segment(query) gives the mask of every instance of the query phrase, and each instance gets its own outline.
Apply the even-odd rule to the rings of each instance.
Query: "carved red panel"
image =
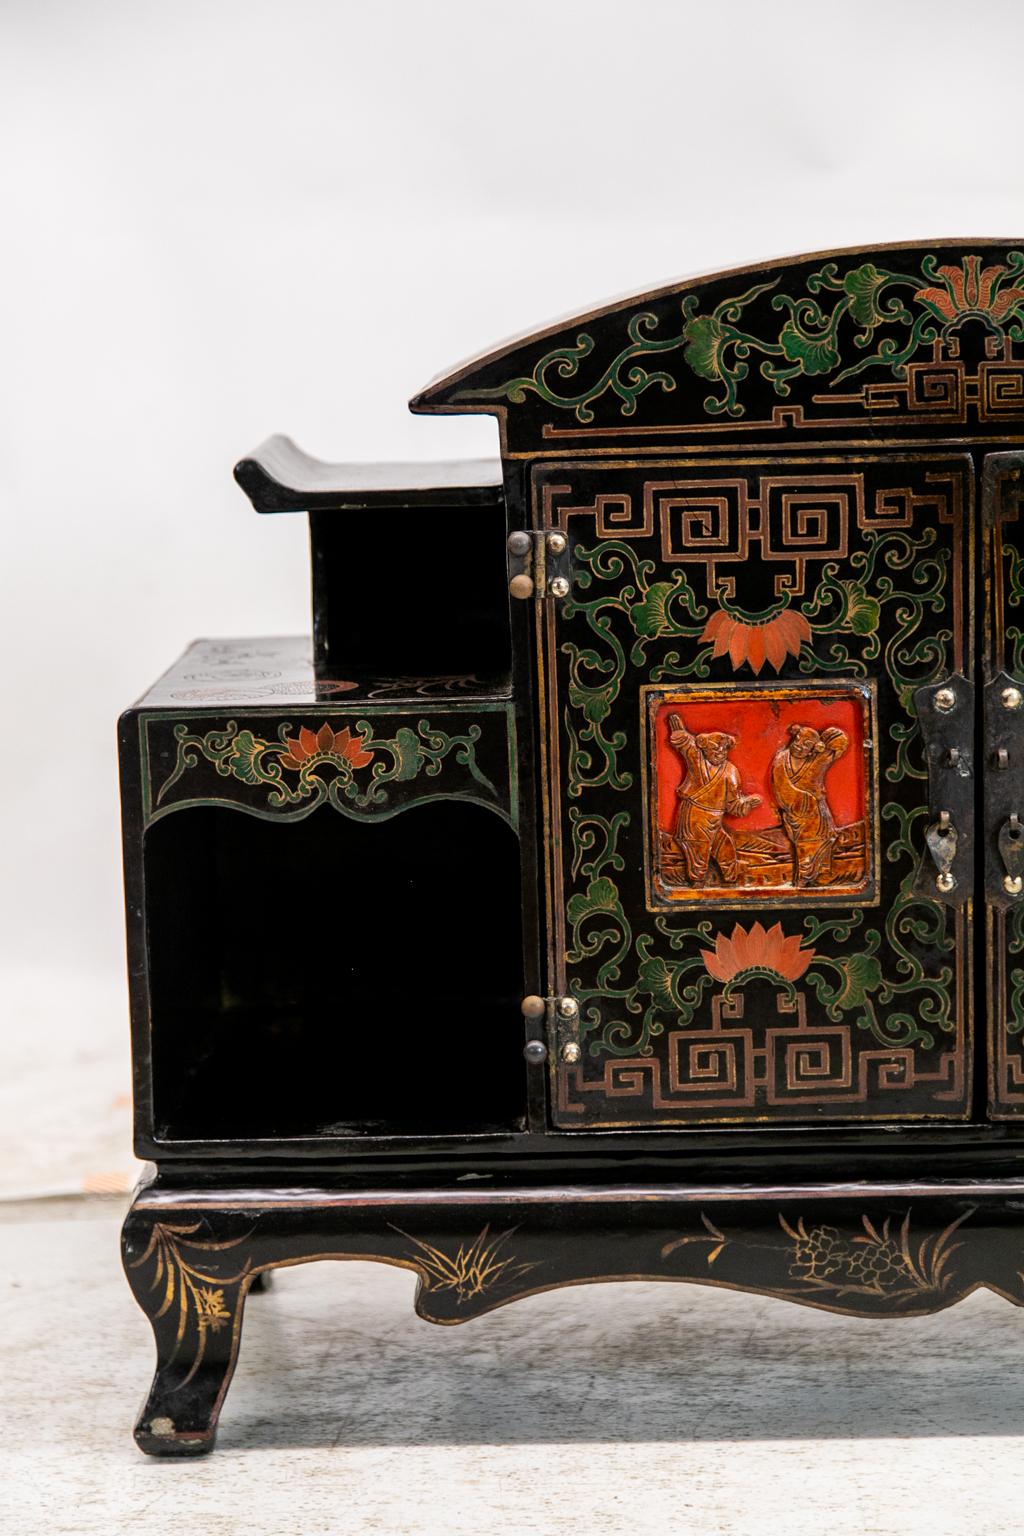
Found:
[[[648,898],[653,907],[688,901],[733,905],[808,899],[808,894],[874,900],[876,811],[872,792],[872,694],[867,687],[826,687],[811,684],[795,687],[647,688],[650,769],[648,814]]]

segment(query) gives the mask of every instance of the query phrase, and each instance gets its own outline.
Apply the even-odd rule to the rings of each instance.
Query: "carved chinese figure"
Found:
[[[763,904],[767,898],[800,902],[811,888],[829,899],[853,891],[870,899],[868,884],[869,846],[874,834],[866,758],[873,736],[867,716],[868,694],[819,683],[790,687],[649,689],[648,693],[652,756],[649,780],[652,789],[650,847],[655,861],[648,888],[653,903],[712,899]]]
[[[820,732],[803,724],[791,724],[788,741],[778,749],[771,762],[771,787],[786,832],[794,847],[797,883],[827,885],[834,880],[833,857],[837,831],[825,790],[825,777],[832,764],[848,750],[849,742],[846,734],[834,726]]]
[[[708,881],[710,861],[714,861],[721,879],[725,884],[735,884],[739,878],[739,863],[733,838],[724,824],[724,815],[744,817],[761,805],[761,796],[742,793],[738,768],[727,758],[737,739],[723,732],[707,732],[694,736],[687,731],[680,716],[674,714],[670,719],[671,730],[670,741],[687,768],[684,779],[678,790],[679,805],[676,838],[685,855],[689,878],[696,886]]]

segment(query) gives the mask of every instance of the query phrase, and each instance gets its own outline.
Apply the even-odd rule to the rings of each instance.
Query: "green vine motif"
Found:
[[[1003,543],[1003,554],[1006,562],[1005,583],[1005,599],[1008,607],[1018,609],[1024,601],[1024,555],[1016,545]],[[1018,625],[1005,627],[1005,638],[1009,646],[1003,664],[1010,672],[1019,675],[1024,668],[1024,633]]]
[[[612,985],[621,976],[621,963],[632,947],[632,929],[621,903],[618,888],[610,876],[599,876],[589,881],[585,892],[576,892],[567,902],[567,918],[572,930],[572,944],[565,955],[569,965],[596,958],[610,943],[612,952],[605,955],[597,971],[597,983],[602,995],[627,996],[628,990],[616,992]],[[591,924],[597,918],[610,920],[610,926],[595,927]]]
[[[453,752],[456,763],[466,768],[473,779],[497,799],[497,788],[477,765],[475,750],[481,736],[481,726],[472,722],[465,734],[449,735],[421,719],[415,729],[401,726],[392,740],[372,736],[372,723],[365,721],[357,722],[356,731],[366,735],[366,749],[374,754],[385,753],[391,758],[390,766],[378,763],[371,768],[369,785],[362,793],[354,786],[344,786],[343,793],[359,807],[384,804],[390,799],[385,785],[392,782],[407,782],[416,779],[422,770],[428,778],[438,776],[448,755]]]
[[[642,356],[675,351],[684,344],[685,333],[658,338],[655,333],[659,325],[658,317],[644,310],[629,318],[626,328],[628,342],[596,380],[577,393],[563,394],[548,381],[552,374],[560,380],[575,379],[583,362],[594,352],[595,341],[588,332],[580,332],[573,343],[550,350],[541,357],[531,374],[510,379],[492,388],[474,388],[456,393],[452,399],[506,399],[515,406],[524,403],[528,393],[533,393],[546,403],[561,409],[572,409],[580,422],[586,424],[595,418],[590,404],[608,391],[619,398],[621,415],[635,415],[639,395],[655,384],[668,393],[676,388],[676,380],[663,370],[649,372],[634,360]]]
[[[895,610],[898,627],[887,648],[886,661],[895,680],[916,687],[929,680],[931,674],[910,679],[902,669],[925,660],[940,668],[945,664],[945,651],[938,648],[951,638],[948,631],[941,631],[930,643],[937,654],[921,657],[905,650],[907,640],[919,626],[927,610],[944,611],[948,550],[936,548],[936,529],[925,528],[912,540],[905,532],[865,530],[866,549],[854,551],[846,565],[856,576],[840,579],[840,563],[830,560],[823,565],[814,594],[800,608],[816,635],[853,634],[863,641],[860,659],[851,663],[859,676],[867,674],[866,662],[879,659],[881,618],[886,604],[896,602],[902,605]],[[923,591],[908,593],[904,587],[895,587],[893,580],[880,566],[896,572],[910,571],[912,582]],[[808,659],[813,670],[814,657]]]
[[[945,909],[915,896],[913,887],[918,858],[919,834],[915,834],[915,822],[928,814],[926,805],[907,810],[893,802],[882,807],[882,820],[897,823],[887,843],[886,856],[891,863],[907,856],[912,864],[884,921],[884,935],[890,951],[895,957],[896,980],[885,977],[879,955],[883,934],[875,927],[863,934],[863,946],[856,954],[838,959],[817,953],[806,979],[831,1019],[838,1020],[845,1012],[858,1011],[857,1027],[869,1031],[882,1046],[906,1047],[919,1042],[927,1050],[934,1046],[933,1028],[949,1034],[955,1029],[950,996],[953,967],[944,964],[936,976],[928,976],[920,959],[908,947],[908,942],[933,946],[948,954],[954,950],[954,939],[946,933]],[[829,932],[841,943],[864,921],[862,912],[821,921],[812,915],[804,919],[809,942],[818,941]],[[913,1012],[903,1005],[880,1019],[874,1003],[887,1006],[898,999],[907,1004],[914,998]]]
[[[669,1014],[677,1028],[690,1023],[705,991],[713,982],[698,951],[679,961],[670,961],[650,951],[655,940],[651,934],[639,934],[634,947],[638,961],[637,980],[626,999],[626,1008],[634,1013],[642,1009],[640,1054],[650,1054],[650,1037],[663,1033],[664,1023],[659,1014]],[[626,1025],[614,1021],[606,1026],[603,1038],[591,1044],[591,1053],[597,1055],[603,1048],[618,1054],[630,1053],[635,1047]],[[705,920],[694,927],[676,928],[671,935],[673,947],[679,948],[688,942],[707,945],[712,941],[710,921]],[[651,999],[645,1008],[640,1000],[645,997]]]
[[[583,815],[577,806],[571,806],[569,810],[573,841],[574,856],[571,868],[571,878],[575,880],[581,874],[595,879],[606,866],[620,872],[626,867],[623,856],[617,852],[615,846],[619,833],[629,822],[629,814],[624,811],[616,812],[610,820],[597,814]],[[583,854],[597,850],[592,859],[584,860]]]
[[[684,301],[689,345],[684,356],[696,374],[722,387],[722,394],[705,398],[704,409],[711,415],[743,416],[744,408],[737,399],[737,386],[750,372],[745,360],[754,350],[764,358],[759,371],[781,397],[788,396],[793,378],[829,376],[835,386],[873,367],[885,368],[896,379],[904,378],[908,361],[968,316],[981,319],[993,333],[1002,336],[1006,319],[1015,319],[1006,332],[1016,340],[1022,336],[1020,321],[1024,313],[1024,289],[1006,285],[1024,273],[1024,252],[1012,251],[1004,264],[980,269],[980,257],[965,257],[961,268],[940,265],[933,254],[921,259],[921,276],[896,273],[867,262],[840,275],[838,264],[831,261],[807,278],[807,296],[774,295],[770,307],[787,316],[773,343],[737,328],[742,310],[766,288],[753,288],[737,299],[724,301],[706,316],[696,315],[700,299],[693,294]],[[843,335],[849,327],[851,346],[868,354],[844,367]],[[886,334],[873,347],[880,327],[902,327],[902,340]],[[909,297],[922,308],[912,313],[894,288],[910,289]]]
[[[672,581],[650,581],[660,567],[656,560],[640,558],[635,549],[624,541],[607,540],[590,549],[577,545],[574,551],[576,588],[587,591],[595,579],[615,582],[628,571],[630,580],[612,593],[588,603],[572,599],[566,602],[564,612],[568,619],[578,612],[584,613],[594,628],[590,613],[610,608],[625,612],[636,638],[630,652],[630,661],[635,667],[644,664],[647,647],[653,640],[674,637],[694,639],[701,635],[709,611],[707,605],[700,604],[682,569],[675,566]],[[688,665],[686,671],[706,675],[696,662]]]
[[[630,1012],[640,1011],[634,1000],[635,988],[615,987],[621,976],[622,964],[632,948],[632,929],[623,907],[617,886],[609,876],[599,876],[589,881],[586,891],[571,895],[566,907],[567,919],[572,930],[572,943],[566,954],[567,963],[574,965],[594,958],[610,945],[596,973],[596,986],[587,989],[577,977],[571,983],[574,993],[581,1005],[580,1016],[581,1034],[590,1034],[602,1025],[603,1017],[599,1002],[622,1001]],[[613,1021],[604,1025],[601,1037],[590,1043],[591,1055],[598,1055],[603,1048],[621,1056],[634,1053],[651,1054],[650,1037],[661,1031],[657,1024],[639,1029],[623,1021]],[[594,927],[595,918],[611,919],[605,926]]]
[[[806,649],[802,650],[798,662],[799,671],[812,675],[831,674],[862,676],[867,676],[867,668],[863,660],[852,655],[846,645],[838,641],[833,641],[825,649],[816,645],[813,650]]]
[[[273,809],[326,802],[337,809],[363,811],[389,804],[389,784],[413,782],[421,773],[436,778],[450,754],[495,799],[497,790],[476,762],[475,747],[481,736],[481,726],[473,722],[464,735],[449,735],[421,719],[415,728],[401,726],[391,738],[374,737],[372,723],[363,719],[336,731],[325,723],[316,733],[303,726],[294,736],[289,722],[279,725],[277,740],[268,740],[230,720],[223,729],[195,735],[183,722],[173,729],[178,748],[175,766],[155,797],[157,805],[185,773],[205,758],[220,776],[254,787],[267,788],[267,805]]]
[[[886,767],[886,778],[893,783],[909,778],[924,779],[927,775],[924,766],[913,761],[910,754],[920,735],[912,697],[916,689],[949,671],[948,649],[953,633],[947,626],[911,643],[927,614],[945,613],[948,550],[936,547],[936,529],[925,527],[913,541],[904,531],[865,532],[866,548],[853,552],[848,563],[855,576],[841,579],[839,563],[830,560],[823,567],[814,595],[801,606],[815,638],[850,633],[863,639],[859,657],[851,656],[845,643],[833,641],[826,655],[818,644],[801,651],[800,671],[867,674],[867,662],[877,661],[881,652],[880,627],[884,609],[891,604],[895,628],[884,649],[884,668],[897,691],[909,721],[893,723],[890,734],[897,747],[895,761]],[[890,572],[909,573],[912,587],[897,587]]]
[[[883,1005],[895,999],[913,1000],[916,1013],[900,1012],[889,1015],[885,1023],[885,1043],[906,1043],[919,1038],[927,1049],[933,1038],[921,1025],[929,1025],[946,1034],[954,1033],[955,1023],[951,1011],[950,987],[953,977],[952,965],[943,965],[935,976],[927,976],[921,960],[908,949],[906,941],[934,947],[950,955],[955,949],[954,939],[946,933],[946,909],[935,903],[915,897],[913,890],[914,872],[910,871],[902,882],[898,897],[887,913],[884,928],[889,946],[896,955],[896,969],[903,978],[898,981],[888,980],[878,996]]]
[[[844,944],[863,922],[864,914],[862,910],[848,913],[832,914],[823,917],[813,913],[805,915],[804,922],[806,936],[802,947],[819,949],[823,940],[829,939]]]
[[[661,915],[654,926],[671,951],[685,951],[679,961],[653,951],[658,941],[651,933],[634,934],[614,880],[603,870],[624,868],[616,843],[631,819],[625,811],[609,819],[580,813],[575,807],[570,813],[574,855],[572,869],[589,878],[587,889],[570,897],[566,912],[573,936],[566,960],[572,966],[603,955],[592,987],[575,976],[569,983],[581,1006],[581,1029],[592,1057],[649,1055],[668,1018],[681,1028],[690,1023],[712,981],[700,951],[714,946],[710,919],[687,927]],[[928,946],[951,955],[955,940],[947,934],[945,909],[915,896],[913,889],[920,833],[916,823],[928,811],[923,805],[908,811],[893,802],[883,806],[882,819],[895,824],[886,846],[889,862],[907,858],[911,866],[881,927],[868,928],[856,953],[836,959],[821,952],[823,940],[843,944],[865,923],[864,911],[805,915],[803,947],[816,950],[805,980],[833,1021],[854,1012],[856,1027],[869,1032],[882,1047],[934,1046],[936,1031],[949,1034],[956,1029],[951,1010],[951,964],[931,977],[909,945]],[[726,983],[727,996],[760,972],[748,969]],[[635,982],[621,985],[624,962],[632,954],[636,959]],[[794,985],[772,970],[762,973],[794,998]],[[888,953],[895,957],[895,978],[882,970],[883,933]],[[1024,922],[1018,922],[1011,950],[1024,950]],[[617,1004],[626,1016],[606,1017],[608,1003]],[[1024,971],[1018,983],[1024,991]]]
[[[1024,253],[1013,249],[1004,261],[983,268],[980,255],[967,255],[956,265],[941,265],[935,253],[922,257],[919,274],[899,273],[866,261],[843,272],[834,260],[807,276],[804,294],[774,293],[769,305],[780,321],[767,337],[744,326],[744,312],[757,300],[777,287],[782,277],[754,284],[700,314],[701,295],[694,292],[681,298],[681,326],[658,335],[662,322],[651,310],[637,311],[626,321],[626,343],[603,370],[582,387],[565,391],[564,381],[579,381],[582,364],[592,357],[597,343],[588,331],[580,331],[573,342],[550,348],[531,370],[490,387],[472,386],[453,395],[453,400],[503,400],[522,406],[530,394],[558,410],[572,411],[582,424],[594,421],[594,403],[607,394],[618,400],[621,416],[634,416],[641,394],[655,386],[665,393],[676,389],[677,377],[661,367],[650,372],[639,359],[682,352],[684,365],[716,390],[702,401],[708,416],[742,417],[746,410],[739,398],[740,385],[749,376],[751,355],[760,357],[759,371],[781,399],[790,396],[793,380],[822,378],[835,386],[874,367],[903,380],[908,362],[968,318],[979,320],[996,338],[1024,339]]]
[[[618,772],[615,754],[627,745],[625,733],[619,730],[606,738],[603,728],[619,690],[626,668],[626,653],[612,626],[613,612],[620,606],[617,592],[586,601],[570,597],[562,611],[567,619],[582,613],[593,632],[611,652],[610,657],[591,647],[583,648],[567,640],[561,650],[569,659],[568,706],[564,714],[569,743],[569,772],[570,794],[578,796],[584,787],[606,784],[615,789],[628,789],[632,783],[632,774]],[[576,575],[576,587],[585,590],[591,586],[592,571],[609,580],[624,574],[623,554],[635,563],[633,553],[621,545],[602,545],[589,552],[577,549],[576,554],[581,563]],[[592,743],[603,759],[595,776],[585,777],[594,766],[594,755],[580,743]],[[585,722],[577,733],[572,719],[571,711],[579,710]],[[622,595],[632,595],[633,588],[623,587]]]
[[[577,797],[587,786],[631,787],[633,775],[618,768],[617,755],[625,745],[624,734],[603,729],[627,670],[626,645],[614,628],[615,615],[625,614],[635,637],[627,662],[636,668],[645,664],[649,643],[679,637],[694,647],[685,661],[678,650],[670,650],[649,672],[651,682],[709,677],[713,645],[701,643],[723,613],[740,628],[775,622],[789,605],[783,601],[756,615],[723,601],[708,625],[708,605],[700,602],[681,568],[673,568],[671,580],[653,581],[659,563],[641,557],[624,541],[610,540],[589,548],[576,545],[577,588],[589,594],[595,581],[617,583],[610,592],[567,600],[563,611],[566,620],[582,614],[603,649],[564,642],[570,673],[565,721],[569,747],[570,794]],[[914,689],[948,671],[951,630],[946,626],[915,640],[926,616],[944,613],[949,553],[938,546],[935,528],[925,528],[916,541],[900,530],[866,530],[866,548],[852,553],[845,577],[838,562],[826,561],[814,592],[798,610],[811,630],[811,643],[791,646],[802,672],[865,676],[882,655],[881,622],[888,608],[895,624],[884,650],[884,665],[909,719],[891,727],[897,757],[885,770],[890,782],[927,776],[913,756],[919,733],[913,702]]]
[[[633,936],[612,880],[591,883],[585,897],[569,899],[569,919],[576,931],[601,901],[601,910],[614,913],[615,927],[591,933],[589,941],[577,941],[566,957],[573,964],[585,958],[607,940],[619,944],[597,973],[597,987],[587,989],[577,977],[570,983],[581,1004],[581,1032],[593,1036],[589,1044],[590,1055],[650,1056],[653,1039],[664,1032],[666,1014],[678,1028],[689,1024],[711,980],[698,950],[675,962],[651,952],[656,940],[648,932]],[[705,919],[694,927],[677,927],[669,936],[673,948],[712,943],[711,921]],[[629,988],[610,985],[620,979],[622,961],[632,951],[636,958],[636,980]],[[632,1021],[619,1017],[606,1018],[600,1005],[615,1001],[634,1017]]]
[[[670,582],[651,582],[657,567],[655,560],[641,559],[627,543],[611,539],[591,548],[575,547],[576,589],[588,593],[595,579],[616,583],[613,590],[591,598],[574,597],[566,601],[562,612],[566,620],[582,615],[604,650],[565,641],[561,650],[569,659],[568,704],[564,717],[569,746],[569,794],[577,798],[584,788],[605,785],[621,791],[632,787],[633,774],[618,769],[617,755],[628,743],[623,730],[607,735],[603,727],[616,698],[628,665],[625,647],[613,628],[616,614],[626,613],[636,638],[628,659],[633,666],[643,664],[646,645],[655,638],[674,636],[696,639],[701,633],[708,608],[699,605],[682,571]],[[674,653],[652,675],[657,678],[672,670],[677,675],[706,677],[710,647],[703,647],[688,664],[673,666]],[[580,712],[584,723],[577,728],[572,712]],[[694,624],[681,621],[675,612],[695,619]],[[620,586],[618,582],[625,574],[631,578]]]
[[[1007,1033],[1012,1036],[1020,1034],[1024,1029],[1024,968],[1016,966],[1009,971],[1010,993],[1006,1014],[1005,1026]],[[1024,947],[1024,907],[1017,905],[1012,908],[1009,921],[1008,950],[1010,954],[1020,954]]]
[[[711,979],[698,952],[671,962],[651,952],[654,936],[643,933],[634,936],[614,880],[601,872],[606,868],[621,870],[625,863],[617,848],[618,836],[630,824],[629,812],[617,812],[612,819],[582,815],[572,807],[573,871],[589,877],[586,890],[570,897],[566,909],[573,940],[565,958],[571,966],[603,955],[593,987],[587,987],[578,976],[569,983],[581,1006],[581,1033],[592,1036],[588,1048],[591,1055],[646,1056],[652,1053],[652,1039],[664,1032],[665,1020],[659,1015],[672,1014],[679,1025],[689,1023]],[[706,920],[691,928],[670,926],[660,917],[655,924],[675,951],[695,941],[705,945],[711,942],[711,922]],[[637,959],[637,979],[631,986],[619,986],[624,960],[633,952]],[[605,1017],[601,1004],[618,1003],[633,1019]]]
[[[637,586],[641,596],[626,609],[629,621],[637,637],[630,654],[630,661],[635,667],[645,664],[647,646],[655,639],[683,637],[693,639],[701,636],[708,613],[708,607],[699,603],[681,568],[674,568],[674,580],[648,583],[647,577],[657,568],[653,560],[637,561]],[[690,675],[707,676],[706,651],[701,653],[683,668],[670,669]],[[673,614],[673,608],[696,622],[688,624]],[[664,661],[658,670],[663,673],[668,665]]]

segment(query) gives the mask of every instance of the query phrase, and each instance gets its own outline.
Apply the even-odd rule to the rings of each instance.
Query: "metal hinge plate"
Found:
[[[530,1040],[524,1053],[531,1064],[540,1065],[547,1057],[547,1041],[553,1042],[557,1061],[564,1065],[574,1065],[579,1062],[582,1053],[579,1041],[580,1010],[576,999],[569,995],[543,997],[531,994],[522,1000],[521,1006],[524,1017],[531,1023],[545,1023],[548,1041]]]
[[[571,575],[569,542],[565,534],[558,530],[542,532],[518,530],[509,535],[507,542],[509,589],[511,595],[519,600],[542,599],[564,600],[571,591]]]
[[[1024,900],[1024,763],[1024,685],[1005,673],[998,673],[986,686],[984,695],[985,805],[985,889],[987,902],[998,909],[1007,909]]]

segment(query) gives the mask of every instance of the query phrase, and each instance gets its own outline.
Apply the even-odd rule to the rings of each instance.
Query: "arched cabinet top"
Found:
[[[506,456],[639,450],[682,440],[714,447],[734,442],[849,438],[1012,437],[1024,426],[1024,244],[1021,240],[967,239],[846,249],[763,263],[671,284],[614,302],[508,342],[435,379],[409,403],[415,413],[487,412],[498,417]]]

